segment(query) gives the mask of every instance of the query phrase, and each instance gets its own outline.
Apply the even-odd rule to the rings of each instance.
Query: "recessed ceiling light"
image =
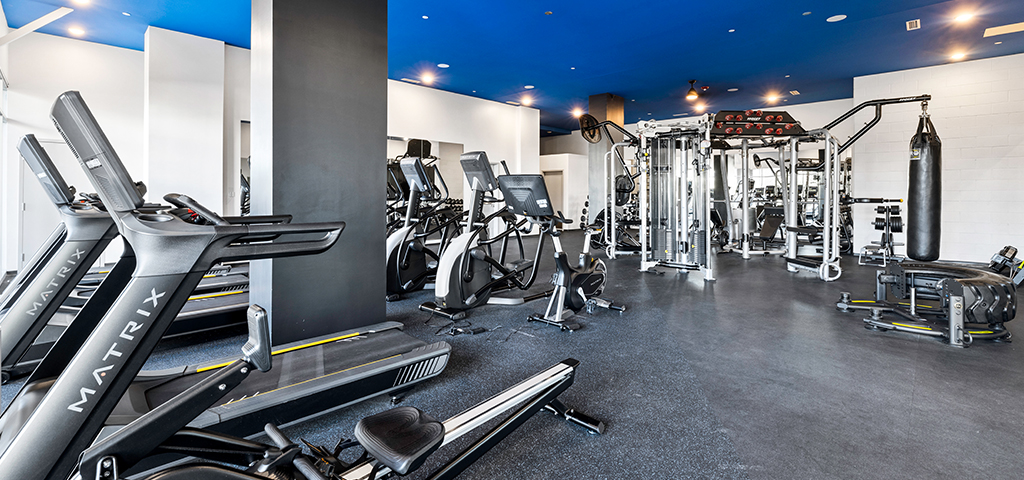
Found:
[[[779,97],[775,94],[770,94],[764,98],[769,102],[775,102],[779,100]]]
[[[425,15],[424,14],[421,18],[425,20],[430,18],[428,17],[430,16]]]
[[[734,33],[735,31],[735,29],[732,29],[728,30],[728,33]]]
[[[706,106],[703,104],[697,104],[699,105],[695,105],[694,108],[697,112],[702,112],[705,110]]]
[[[803,16],[807,16],[812,14],[812,12],[808,11],[802,13]]]
[[[82,28],[76,27],[71,27],[67,29],[69,33],[74,36],[82,36],[86,33],[85,32]]]
[[[545,11],[544,14],[547,15],[551,15],[554,13],[551,11]]]
[[[735,92],[739,90],[738,88],[731,88],[726,91],[730,92]]]
[[[993,44],[998,45],[999,45],[1003,43],[1004,42],[998,41],[1000,42],[996,42]]]
[[[536,87],[533,85],[525,85],[524,88],[527,89],[533,89]]]
[[[419,80],[402,77],[401,80],[407,82],[416,84],[420,84],[422,82]]]
[[[429,85],[433,82],[435,78],[434,78],[433,74],[427,73],[425,73],[421,75],[421,81],[425,84]]]
[[[448,68],[451,66],[448,64],[444,63],[440,63],[436,65],[440,68]]]
[[[122,15],[126,16],[130,16],[132,15],[128,12],[122,12],[121,11]]]
[[[572,111],[572,115],[577,118],[581,117],[583,113],[582,109],[578,108],[576,108]]]
[[[827,18],[826,21],[830,23],[833,23],[841,21],[846,19],[848,15],[839,14],[841,15],[835,15]]]
[[[953,54],[949,57],[953,60],[961,60],[965,58],[966,54],[962,52],[958,52]]]
[[[653,114],[650,112],[647,113],[648,117],[649,116]]]
[[[988,37],[1020,32],[1024,30],[1024,21],[1019,23],[1011,24],[995,27],[986,28],[983,37]]]
[[[477,93],[477,91],[475,90],[473,90],[472,93]]]
[[[631,102],[635,102],[635,99],[631,99]]]
[[[965,13],[956,17],[955,20],[959,22],[965,22],[970,20],[973,18],[973,14],[969,13]]]
[[[532,103],[532,98],[528,96],[521,97],[521,101],[522,105],[526,106],[530,106]]]
[[[785,78],[789,78],[792,76],[790,75],[785,75]]]
[[[88,5],[90,2],[90,0],[74,0],[74,4],[75,3],[79,5]]]
[[[575,70],[577,68],[575,67],[570,67],[571,70]]]

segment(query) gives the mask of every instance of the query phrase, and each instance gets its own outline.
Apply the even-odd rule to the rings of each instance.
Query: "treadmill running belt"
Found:
[[[259,394],[290,387],[297,384],[372,363],[409,352],[425,343],[398,330],[388,330],[367,335],[362,335],[330,343],[292,351],[274,356],[274,367],[267,373],[254,371],[222,401],[222,405],[258,398]],[[148,390],[145,395],[150,406],[158,406],[217,370],[211,370],[179,377]]]

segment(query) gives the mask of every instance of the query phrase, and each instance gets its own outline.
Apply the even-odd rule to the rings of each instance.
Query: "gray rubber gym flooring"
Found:
[[[461,478],[574,479],[657,478],[845,479],[858,478],[1021,478],[1024,467],[1024,419],[1017,413],[1024,410],[1024,355],[1015,343],[980,343],[961,351],[927,337],[865,330],[859,313],[845,314],[834,309],[840,291],[853,291],[855,299],[872,296],[874,268],[857,266],[856,258],[844,258],[844,276],[835,283],[823,283],[809,273],[788,274],[781,259],[756,257],[745,262],[735,254],[721,254],[717,281],[706,284],[697,273],[639,273],[635,256],[607,262],[611,278],[605,296],[629,307],[623,315],[608,311],[581,316],[582,329],[572,333],[525,321],[528,313],[544,309],[544,300],[517,307],[489,306],[472,311],[462,325],[488,328],[487,334],[444,336],[446,320],[417,310],[417,304],[432,299],[432,292],[420,292],[387,306],[388,319],[405,323],[407,332],[429,342],[444,339],[453,345],[452,361],[439,377],[418,387],[403,401],[444,419],[565,358],[582,361],[575,384],[561,397],[566,404],[605,421],[607,433],[595,437],[542,411],[473,466]],[[287,429],[289,435],[332,447],[341,435],[349,437],[358,418],[389,408],[388,398],[379,397]],[[242,336],[189,337],[164,343],[150,366],[163,367],[236,353],[243,342]],[[440,449],[426,465],[407,478],[420,479],[458,451],[458,444]],[[545,290],[552,267],[548,245],[535,291]],[[562,239],[572,258],[581,246],[582,235],[568,232]],[[13,395],[17,383],[4,387],[4,403]]]

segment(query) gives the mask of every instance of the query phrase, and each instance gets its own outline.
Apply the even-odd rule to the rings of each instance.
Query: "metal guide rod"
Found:
[[[707,143],[701,150],[702,154],[700,163],[700,167],[702,171],[701,177],[702,199],[704,204],[703,213],[703,217],[701,224],[704,229],[704,265],[703,269],[705,281],[711,281],[715,280],[714,269],[714,257],[711,245],[712,233],[710,222],[711,217],[712,201],[709,176],[710,172],[709,163],[713,161],[713,151],[711,148],[711,129],[709,124],[705,131],[704,141]],[[711,116],[705,113],[705,121],[710,122]]]
[[[787,224],[788,226],[789,218],[789,197],[788,193],[789,189],[788,182],[788,175],[785,163],[785,144],[779,146],[778,151],[780,182],[780,190],[779,195],[783,202],[783,209]]]
[[[679,179],[675,184],[679,200],[675,204],[675,253],[671,261],[681,263],[693,263],[688,261],[691,254],[687,247],[689,243],[688,233],[691,222],[689,207],[690,200],[689,195],[689,170],[691,147],[685,139],[678,150],[674,147],[675,141],[671,142],[673,155],[673,167]]]
[[[740,227],[742,247],[742,259],[750,259],[749,217],[749,146],[748,141],[745,137],[742,141],[742,166],[741,182],[742,186],[741,223]]]
[[[651,262],[649,258],[650,251],[649,232],[649,218],[650,210],[648,194],[649,186],[649,178],[650,158],[647,154],[647,137],[644,135],[639,135],[640,153],[645,158],[641,161],[640,170],[641,174],[640,179],[640,195],[641,229],[640,233],[641,241],[641,261],[640,270],[642,271],[654,266],[657,262]]]
[[[822,193],[823,207],[824,211],[822,212],[823,228],[822,263],[820,276],[823,280],[827,280],[828,274],[829,264],[832,259],[831,243],[833,239],[832,230],[831,199],[833,178],[832,177],[832,143],[826,130],[824,169],[823,175],[828,184]]]
[[[792,137],[790,141],[789,154],[790,152],[789,199],[787,214],[787,257],[792,259],[797,257],[798,249],[798,242],[797,233],[791,229],[799,226],[799,218],[800,212],[798,198],[798,177],[797,173],[799,142],[796,137]],[[792,272],[796,271],[796,268],[790,265],[787,269]]]
[[[616,148],[629,146],[630,142],[620,142],[612,145],[611,149],[605,154],[605,160],[604,164],[606,179],[607,180],[604,186],[604,210],[605,214],[604,229],[602,236],[607,246],[606,253],[611,260],[616,258],[618,241],[617,234],[617,222],[615,194],[615,179],[612,153],[617,153]],[[624,174],[628,175],[631,173],[624,167]],[[599,211],[594,213],[595,217]]]

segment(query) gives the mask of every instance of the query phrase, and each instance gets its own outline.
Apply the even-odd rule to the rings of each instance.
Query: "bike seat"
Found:
[[[405,475],[419,468],[430,454],[439,448],[443,440],[445,431],[443,424],[415,407],[403,406],[364,418],[355,427],[354,436],[370,455],[399,475]]]

